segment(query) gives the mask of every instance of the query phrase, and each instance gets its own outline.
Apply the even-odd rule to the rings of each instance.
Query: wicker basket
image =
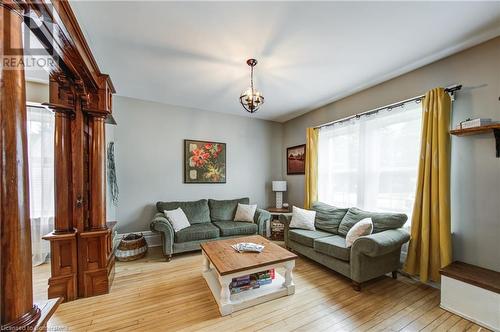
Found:
[[[130,261],[134,260],[139,259],[145,256],[147,252],[147,244],[143,234],[135,234],[131,233],[126,236],[121,240],[115,253],[115,256],[118,261]]]

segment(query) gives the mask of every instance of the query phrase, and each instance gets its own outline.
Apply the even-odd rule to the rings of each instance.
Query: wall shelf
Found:
[[[500,123],[493,124],[484,126],[462,129],[455,129],[450,131],[450,134],[458,136],[467,136],[471,135],[482,134],[490,132],[493,132],[496,142],[496,157],[500,159]]]

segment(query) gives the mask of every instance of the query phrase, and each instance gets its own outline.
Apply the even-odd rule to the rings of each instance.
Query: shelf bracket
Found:
[[[500,158],[500,129],[493,129],[494,137],[495,135],[496,147],[496,157],[499,158]]]

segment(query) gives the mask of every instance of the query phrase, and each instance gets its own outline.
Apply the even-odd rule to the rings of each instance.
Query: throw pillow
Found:
[[[257,207],[257,205],[250,205],[238,203],[237,209],[235,214],[234,221],[252,222],[254,221],[254,217]]]
[[[291,221],[289,227],[292,228],[296,228],[310,230],[315,230],[315,226],[314,224],[316,215],[316,211],[307,210],[303,209],[293,206],[292,215]]]
[[[311,209],[316,211],[315,226],[318,229],[326,231],[334,234],[338,234],[338,229],[341,222],[348,210],[347,208],[339,208],[320,202],[314,202]]]
[[[369,235],[372,233],[373,229],[373,223],[371,218],[365,218],[355,224],[348,232],[346,238],[346,247],[351,247],[355,240],[362,236]]]
[[[171,224],[174,230],[174,232],[177,232],[181,230],[190,226],[190,224],[184,211],[179,207],[180,208],[178,208],[174,210],[164,210],[164,213],[166,217]]]

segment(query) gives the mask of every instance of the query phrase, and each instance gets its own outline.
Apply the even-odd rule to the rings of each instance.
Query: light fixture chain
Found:
[[[254,89],[253,76],[254,70],[254,66],[251,66],[251,85],[252,99],[253,101]]]

